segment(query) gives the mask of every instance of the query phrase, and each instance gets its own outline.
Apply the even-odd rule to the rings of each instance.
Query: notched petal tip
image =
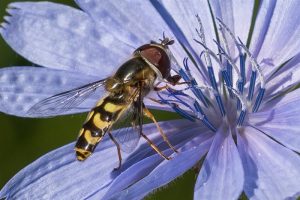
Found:
[[[5,30],[9,25],[7,22],[2,22],[0,25],[0,34],[2,35],[3,34]]]
[[[4,17],[4,20],[8,22],[12,19],[5,19],[11,17],[14,15],[19,13],[20,11],[22,9],[14,5],[14,3],[10,3],[12,4],[9,4],[5,10],[5,11],[7,15],[7,16]]]
[[[8,28],[8,27],[11,23],[13,19],[13,16],[17,14],[20,11],[18,11],[19,9],[18,8],[10,7],[10,4],[6,9],[6,16],[3,17],[3,21],[0,25],[0,33],[3,34],[3,31]]]
[[[12,2],[13,3],[9,3],[7,6],[7,10],[10,9],[16,9],[20,10],[21,8],[21,4],[24,4],[24,1],[23,3],[21,2]]]
[[[5,11],[6,11],[7,14],[11,15],[15,14],[19,12],[19,10],[22,10],[20,8],[10,7],[8,6]]]
[[[9,24],[10,24],[11,20],[12,20],[12,16],[7,15],[2,19],[4,19],[4,23]]]

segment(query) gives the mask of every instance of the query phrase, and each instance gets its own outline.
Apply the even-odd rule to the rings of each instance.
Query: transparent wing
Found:
[[[50,116],[59,114],[64,113],[76,107],[86,100],[86,99],[94,93],[98,88],[103,86],[105,82],[106,78],[80,87],[52,96],[41,101],[36,104],[30,108],[27,112],[28,116],[38,116],[36,115]]]
[[[118,120],[118,123],[112,128],[117,131],[113,132],[113,136],[120,145],[122,151],[129,153],[133,151],[136,147],[138,144],[140,137],[139,128],[137,124],[136,123],[136,114],[134,110],[133,109],[135,108],[130,108],[122,118]],[[126,128],[121,128],[121,127],[125,127]]]
[[[142,132],[143,118],[143,112],[142,110],[143,106],[143,102],[141,94],[141,88],[139,88],[137,92],[137,100],[135,96],[133,99],[136,99],[130,106],[125,114],[119,119],[117,124],[112,128],[116,130],[116,129],[121,127],[125,127],[127,128],[118,129],[113,135],[119,144],[120,144],[122,151],[129,153],[133,151],[136,147],[138,144],[141,135],[139,134]]]

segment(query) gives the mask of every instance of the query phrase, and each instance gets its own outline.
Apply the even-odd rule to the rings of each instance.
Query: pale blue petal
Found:
[[[284,145],[289,148],[300,153],[300,106],[300,90],[298,89],[283,96],[268,102],[268,107],[261,112],[250,114],[249,119],[249,123]]]
[[[79,7],[91,16],[97,24],[98,23],[101,27],[109,27],[109,33],[113,35],[118,38],[120,38],[128,43],[137,47],[136,45],[141,45],[152,40],[156,40],[162,37],[163,31],[166,31],[167,36],[169,30],[161,18],[157,15],[155,11],[151,5],[149,1],[130,1],[126,0],[122,1],[104,1],[100,2],[96,0],[75,0]]]
[[[29,117],[26,113],[33,105],[42,100],[53,95],[90,83],[98,79],[95,77],[87,75],[83,76],[79,73],[70,72],[52,69],[37,67],[12,67],[0,69],[0,112],[23,117]],[[82,104],[66,113],[61,113],[63,114],[85,112],[89,110],[93,106],[94,106],[98,98],[104,94],[103,90],[99,90],[98,93],[90,97]]]
[[[122,168],[122,173],[117,176],[109,187],[109,189],[103,198],[108,199],[112,198],[112,196],[116,195],[115,198],[120,198],[124,195],[124,191],[117,195],[116,194],[130,186],[133,184],[143,184],[143,179],[151,173],[157,169],[164,160],[159,157],[148,145],[144,145],[137,149],[134,154],[130,156],[124,164]],[[172,144],[179,150],[179,154],[174,154],[171,156],[175,158],[181,155],[181,153],[191,149],[200,144],[207,143],[211,143],[213,134],[207,130],[204,126],[199,126],[194,123],[188,122],[185,120],[178,121],[170,121],[163,124],[164,128],[163,129]],[[165,154],[169,156],[173,151],[170,150],[159,137],[155,137],[151,139]],[[93,194],[92,198],[98,199],[102,197],[101,190],[97,193]],[[146,156],[144,152],[148,152]],[[152,192],[148,187],[149,191],[147,192]],[[140,187],[139,185],[134,187]],[[147,193],[143,194],[146,195]]]
[[[0,32],[5,41],[17,52],[32,62],[45,67],[75,71],[87,74],[97,75],[101,79],[111,74],[123,61],[129,57],[133,49],[106,31],[111,27],[108,25],[100,27],[95,24],[88,15],[81,11],[68,6],[47,2],[40,2],[36,3],[26,2],[21,3],[13,3],[9,5],[8,13],[12,16],[5,16],[6,23],[3,23]]]
[[[297,55],[288,62],[275,73],[266,84],[266,88],[265,99],[267,100],[275,96],[285,92],[292,87],[298,84],[299,84],[300,70],[300,53],[297,54]]]
[[[216,1],[210,1],[210,4],[212,8],[215,17],[221,19],[232,32],[235,36],[240,38],[242,41],[246,42],[248,38],[254,6],[254,1],[236,0],[232,0],[220,1],[214,0]],[[229,46],[230,54],[233,58],[237,57],[238,55],[236,50],[236,46],[233,40],[226,33],[227,37],[226,38]],[[213,27],[212,23],[208,25],[212,27]]]
[[[160,163],[165,162],[149,145],[142,140],[142,141],[136,150],[132,154],[128,155],[127,159],[123,162],[121,170],[113,174],[114,179],[106,191],[99,190],[88,197],[91,199],[110,199],[112,195],[118,194],[118,196],[124,193],[125,189],[140,182],[137,181],[143,180],[147,175],[158,167]],[[198,126],[197,124],[190,122],[186,120],[174,120],[160,123],[163,130],[166,135],[171,143],[181,152],[194,147],[196,144],[205,143],[203,142],[209,143],[212,137],[212,133],[207,131],[204,126]],[[153,125],[146,125],[147,129],[146,128],[145,132],[150,139],[163,151],[165,155],[170,156],[173,152],[165,143],[157,132],[157,128]],[[175,157],[181,154],[173,154],[172,157]],[[199,132],[203,133],[199,137]],[[106,194],[103,197],[103,192]]]
[[[213,38],[215,38],[215,32],[211,24],[213,23],[212,16],[210,11],[209,6],[207,1],[201,1],[191,0],[187,3],[184,1],[172,1],[164,0],[158,1],[155,0],[151,1],[153,5],[157,11],[165,21],[172,30],[177,39],[189,52],[195,59],[198,64],[198,66],[201,70],[201,74],[195,67],[191,68],[195,74],[194,77],[198,80],[208,81],[207,70],[202,61],[198,59],[200,54],[203,50],[202,46],[192,40],[195,39],[200,40],[195,29],[199,29],[199,24],[197,20],[196,15],[200,16],[204,28],[207,44],[211,49],[216,50],[216,45],[213,44]]]
[[[246,43],[249,33],[253,11],[254,5],[254,1],[234,0],[229,0],[221,1],[215,0],[213,1],[209,1],[215,18],[221,19],[224,24],[229,28],[236,38],[236,40],[238,36],[242,41]],[[239,55],[237,49],[235,42],[229,34],[225,33],[226,40],[228,44],[228,48],[229,54],[233,59],[238,58]],[[235,83],[238,79],[238,75],[235,73],[233,73],[233,82]],[[213,23],[207,24],[212,28],[214,28]],[[225,49],[224,45],[221,39],[221,43]],[[218,50],[213,51],[218,53]],[[219,30],[219,37],[221,33]],[[216,46],[215,42],[213,45]],[[219,28],[219,25],[216,26]],[[215,39],[216,37],[212,38]]]
[[[112,171],[118,164],[118,159],[115,145],[110,141],[108,137],[105,137],[91,157],[83,162],[76,161],[74,150],[74,143],[65,146],[47,154],[31,164],[22,170],[6,184],[0,193],[0,198],[5,196],[9,199],[17,199],[21,198],[34,199],[75,199],[93,198],[96,194],[97,199],[101,199],[109,189],[114,179],[130,170],[134,167],[147,175],[146,170],[162,159],[160,157],[156,157],[155,153],[144,140],[140,140],[140,143],[135,152],[130,155],[123,153],[123,163],[122,168],[118,171]],[[183,120],[177,120],[159,123],[175,146],[178,144],[187,136],[180,131],[189,127],[195,130],[196,124]],[[153,141],[163,143],[154,124],[144,125],[144,131]],[[125,182],[121,183],[126,189],[134,178],[138,178],[144,174],[137,174],[126,177]],[[209,141],[211,137],[211,133],[205,135],[205,141]],[[142,168],[137,168],[139,166]]]
[[[150,1],[129,0],[119,1],[104,1],[100,2],[95,0],[75,0],[79,7],[89,14],[100,27],[105,26],[109,27],[109,33],[117,37],[136,48],[143,44],[148,43],[152,40],[157,41],[162,38],[164,32],[167,37],[174,38],[172,32],[150,3]],[[183,51],[179,44],[176,42],[172,47],[176,55],[179,56],[179,63],[183,59],[183,55],[187,55]]]
[[[139,162],[138,162],[122,173],[117,177],[116,178],[110,186],[110,188],[107,192],[103,199],[110,199],[106,197],[109,197],[125,189],[132,184],[133,184],[142,179],[152,171],[155,167],[161,163],[163,159],[157,154],[155,154],[144,159]],[[93,197],[93,199],[97,197],[96,193]],[[166,151],[163,152],[166,153]]]
[[[270,64],[262,64],[262,70],[263,74],[267,77],[273,72],[282,64],[293,57],[299,52],[300,40],[299,41],[300,33],[300,24],[298,19],[300,16],[299,10],[300,6],[299,2],[291,0],[287,1],[283,0],[273,1],[262,1],[259,10],[255,23],[253,34],[251,40],[250,49],[253,54],[257,58],[260,63],[263,59],[268,60]]]
[[[223,126],[217,131],[209,151],[203,164],[199,174],[197,180],[195,187],[194,199],[211,199],[215,200],[230,199],[237,199],[240,195],[243,190],[244,178],[244,173],[240,157],[238,151],[231,135],[230,129]]]
[[[148,43],[151,39],[157,41],[162,38],[164,32],[167,38],[168,37],[175,39],[175,44],[170,47],[171,50],[178,63],[181,64],[184,57],[188,56],[179,43],[179,42],[183,43],[181,39],[173,28],[168,26],[169,24],[170,18],[161,17],[152,4],[157,3],[156,1],[122,0],[124,1],[105,1],[101,2],[94,0],[76,0],[76,2],[83,10],[91,15],[96,22],[103,26],[109,26],[111,34],[115,35],[128,43],[136,47],[142,44]],[[178,16],[182,16],[186,17],[188,15],[192,17],[187,19],[182,30],[186,30],[186,23],[192,23],[196,26],[187,27],[195,32],[197,22],[195,14],[200,14],[200,9],[196,12],[189,12],[189,9],[194,8],[188,4],[184,4],[188,7],[180,10],[176,10]],[[202,12],[207,11],[209,12],[207,2],[200,2],[199,4],[195,4],[200,8],[204,4],[207,6],[202,8]],[[206,26],[208,27],[213,30],[212,26]],[[195,37],[185,38],[188,39],[192,39]],[[174,2],[170,1],[168,3],[172,4]],[[192,42],[196,46],[196,42]],[[200,54],[200,51],[196,53]]]
[[[22,170],[6,184],[0,193],[0,197],[6,196],[8,200],[13,199],[18,199],[22,198],[27,199],[82,199],[87,196],[95,190],[101,188],[105,189],[105,188],[111,181],[111,172],[116,165],[115,154],[115,148],[109,140],[103,140],[97,151],[91,158],[84,162],[76,161],[74,150],[74,145],[73,143],[63,147],[45,155]]]
[[[177,155],[174,155],[173,159],[169,161],[164,161],[155,168],[150,174],[139,181],[119,194],[116,195],[108,199],[133,199],[131,200],[141,199],[154,190],[162,186],[167,184],[176,178],[180,176],[186,171],[195,165],[207,151],[211,142],[205,141],[203,143],[193,147],[181,152]]]
[[[300,178],[300,158],[297,154],[272,140],[261,132],[251,127],[246,127],[242,133],[238,135],[238,149],[242,160],[245,173],[245,180],[244,191],[249,199],[270,199],[274,200],[291,199],[295,199],[296,195],[300,193],[300,186],[299,182]]]

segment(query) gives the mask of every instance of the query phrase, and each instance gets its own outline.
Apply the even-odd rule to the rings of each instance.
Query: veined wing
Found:
[[[137,122],[137,114],[136,110],[133,105],[130,107],[122,117],[118,121],[113,127],[113,129],[117,131],[113,132],[113,136],[120,145],[121,148],[123,152],[129,153],[133,151],[136,147],[138,143],[140,138],[140,134],[139,129]]]
[[[106,80],[107,79],[103,79],[74,89],[61,93],[55,95],[45,99],[39,102],[30,108],[26,113],[30,116],[44,115],[42,116],[51,116],[59,114],[64,113],[74,108],[79,105],[83,102],[90,96],[99,88],[103,86]]]
[[[142,89],[143,88],[138,88],[137,91],[137,95],[139,96],[133,98],[135,101],[132,102],[130,106],[127,110],[125,114],[119,119],[117,124],[112,129],[116,129],[120,127],[125,127],[127,128],[118,129],[114,134],[113,132],[113,136],[120,145],[122,150],[123,151],[127,153],[131,152],[135,149],[138,144],[141,135],[143,122],[143,99],[141,95]]]

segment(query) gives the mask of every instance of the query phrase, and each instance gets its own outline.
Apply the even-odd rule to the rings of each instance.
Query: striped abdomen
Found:
[[[81,129],[75,147],[76,155],[78,160],[83,161],[92,154],[95,148],[112,125],[120,116],[126,108],[126,105],[120,100],[115,97],[111,96],[107,96],[100,100],[96,106],[92,109],[88,115],[86,120]]]

